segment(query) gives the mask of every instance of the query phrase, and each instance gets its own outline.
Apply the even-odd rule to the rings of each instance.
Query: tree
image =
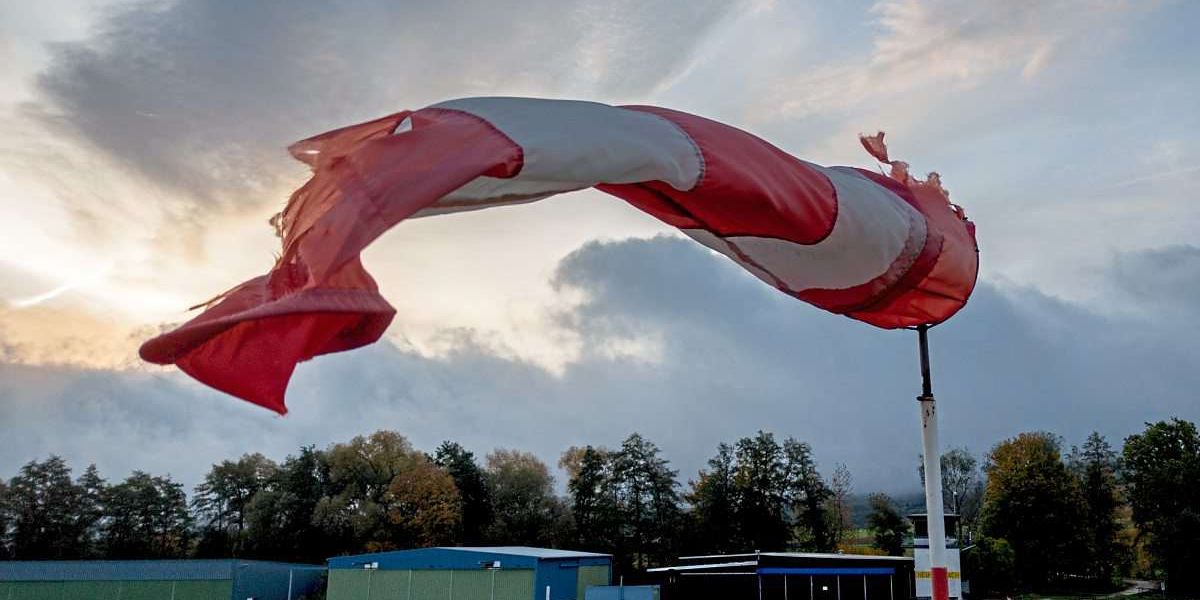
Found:
[[[183,486],[167,477],[152,476],[142,471],[134,471],[127,479],[106,489],[104,501],[106,515],[100,535],[105,558],[114,559],[182,558],[190,550],[191,519]]]
[[[47,559],[55,560],[81,558],[89,546],[87,535],[94,521],[85,490],[70,478],[71,471],[62,457],[52,456],[41,462],[32,461],[23,466],[18,475],[10,480],[6,496],[11,531],[9,535],[10,551],[13,557],[20,560]]]
[[[984,486],[980,479],[977,460],[966,448],[954,448],[940,455],[940,463],[942,478],[942,494],[944,511],[959,515],[959,524],[961,529],[965,529],[967,539],[975,529],[982,498]],[[919,459],[918,469],[922,485],[925,477],[923,460]],[[963,537],[964,531],[951,532],[957,537]]]
[[[677,472],[669,468],[667,461],[659,456],[660,450],[652,443],[639,434],[633,433],[623,442],[620,451],[614,455],[611,480],[616,492],[622,532],[633,568],[640,569],[663,563],[673,557],[680,516]]]
[[[689,542],[697,553],[730,553],[742,549],[737,524],[737,513],[740,500],[737,486],[735,482],[736,466],[733,448],[722,442],[718,447],[716,456],[708,460],[708,470],[700,471],[696,480],[690,482],[691,490],[686,499],[692,507],[691,516],[696,539]]]
[[[876,493],[869,496],[869,503],[871,510],[868,516],[868,526],[873,535],[873,546],[891,556],[903,556],[904,542],[909,530],[908,523],[901,515],[888,495],[883,493]]]
[[[784,489],[786,502],[795,517],[793,527],[793,544],[804,551],[829,552],[835,549],[836,541],[828,519],[826,504],[832,493],[817,470],[810,445],[791,438],[785,440],[783,448],[784,462]]]
[[[1102,583],[1110,583],[1118,571],[1127,561],[1128,553],[1119,540],[1121,528],[1118,518],[1118,510],[1121,504],[1118,487],[1116,454],[1106,440],[1098,432],[1093,432],[1087,439],[1082,449],[1074,448],[1068,458],[1068,464],[1078,481],[1083,500],[1082,560],[1086,575]]]
[[[324,529],[331,543],[330,550],[346,553],[395,549],[404,539],[399,528],[394,527],[387,513],[387,495],[395,478],[405,471],[427,460],[423,454],[415,450],[405,437],[393,431],[378,431],[368,436],[357,436],[348,443],[332,445],[325,453],[328,469],[328,493],[322,497],[314,511],[314,521]]]
[[[739,439],[735,446],[736,467],[733,478],[739,500],[736,516],[736,522],[743,541],[750,549],[764,551],[778,551],[786,549],[789,538],[789,524],[785,510],[789,482],[785,468],[783,450],[770,433],[759,431],[755,437]]]
[[[400,547],[424,547],[457,543],[462,521],[462,501],[454,480],[450,474],[429,460],[421,459],[402,471],[393,478],[385,497],[387,517],[398,530],[392,532],[391,539]]]
[[[840,463],[836,466],[829,485],[829,493],[826,500],[826,517],[834,547],[838,547],[845,538],[847,532],[852,526],[849,502],[849,497],[852,487],[852,477],[846,465]]]
[[[301,447],[297,455],[288,456],[262,490],[255,494],[246,509],[248,555],[267,559],[313,563],[325,560],[325,549],[337,544],[315,521],[316,509],[322,498],[329,496],[329,471],[324,452],[312,446]]]
[[[557,546],[567,534],[569,516],[564,505],[553,493],[553,479],[546,465],[532,454],[515,450],[497,449],[486,457],[486,467],[494,505],[495,517],[487,537],[498,545]]]
[[[988,536],[1007,540],[1014,551],[1016,573],[1022,584],[1034,587],[1043,586],[1054,578],[1077,566],[1077,543],[1079,539],[1082,499],[1075,481],[1062,461],[1059,439],[1050,433],[1024,433],[996,445],[988,456],[987,472],[988,478],[983,507],[983,533]]]
[[[11,558],[11,551],[9,541],[9,523],[11,519],[7,484],[4,480],[0,479],[0,560],[6,560]]]
[[[564,452],[559,464],[569,474],[568,489],[575,529],[575,541],[581,548],[621,556],[621,515],[613,478],[613,465],[612,452],[606,449],[588,446],[583,448],[573,447]]]
[[[980,536],[975,542],[974,547],[964,550],[961,556],[963,572],[969,575],[974,597],[1008,597],[1016,587],[1016,558],[1013,548],[1006,540]]]
[[[81,555],[85,557],[96,557],[101,555],[100,541],[101,531],[105,514],[104,498],[108,487],[106,481],[100,477],[97,467],[92,463],[79,478],[77,483],[82,494],[80,499],[79,516],[81,523],[85,528],[83,535],[83,541],[84,545],[81,549]]]
[[[436,464],[446,470],[452,478],[460,496],[462,508],[461,530],[460,541],[466,545],[481,545],[486,530],[492,519],[492,501],[484,472],[476,462],[473,454],[457,443],[446,441],[437,450],[434,457]]]
[[[1200,437],[1194,424],[1180,419],[1148,424],[1144,432],[1127,437],[1123,450],[1123,475],[1127,488],[1134,521],[1149,539],[1149,548],[1158,566],[1165,569],[1168,593],[1178,596],[1200,596],[1200,570],[1195,569],[1200,562],[1200,470]]]
[[[245,532],[248,508],[255,495],[262,491],[278,469],[275,463],[261,454],[245,454],[236,461],[225,460],[213,466],[204,479],[195,489],[192,504],[203,525],[200,554],[204,555],[223,556],[242,556],[246,545]]]

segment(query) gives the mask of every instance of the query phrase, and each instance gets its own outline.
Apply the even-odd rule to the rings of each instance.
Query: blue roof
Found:
[[[535,569],[540,562],[547,561],[558,562],[569,561],[584,564],[611,564],[611,556],[606,554],[517,546],[499,546],[495,547],[439,547],[404,550],[334,557],[327,560],[330,569],[363,568],[371,565],[381,569],[478,569],[486,563],[499,562],[502,568],[514,568]]]
[[[439,549],[470,552],[477,552],[545,559],[597,558],[612,556],[607,554],[532,547],[520,546],[496,546],[494,547],[441,547]]]
[[[235,580],[235,569],[271,565],[293,567],[314,568],[314,565],[305,565],[229,559],[216,559],[212,560],[193,559],[189,560],[106,560],[84,561],[0,561],[0,581],[169,581],[198,580]]]

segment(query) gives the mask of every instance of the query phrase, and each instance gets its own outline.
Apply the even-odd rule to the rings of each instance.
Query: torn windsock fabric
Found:
[[[771,286],[817,307],[888,329],[944,322],[965,304],[974,286],[978,265],[973,226],[950,200],[934,175],[924,182],[909,176],[905,163],[889,160],[881,135],[862,139],[869,153],[892,166],[889,176],[853,167],[825,167],[803,161],[742,130],[686,113],[649,106],[618,107],[588,102],[518,98],[470,98],[450,101],[325,133],[292,145],[291,154],[312,167],[313,177],[295,192],[276,222],[284,247],[274,269],[223,294],[195,319],[142,345],[141,357],[154,363],[173,364],[208,385],[284,414],[287,383],[298,361],[375,342],[395,315],[360,262],[359,255],[375,238],[406,218],[531,202],[563,192],[593,187],[622,199],[728,257]]]

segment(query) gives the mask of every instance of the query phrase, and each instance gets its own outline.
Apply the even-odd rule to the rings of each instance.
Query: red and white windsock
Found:
[[[742,130],[686,113],[650,106],[612,106],[588,102],[518,98],[467,98],[403,112],[322,134],[291,146],[292,155],[313,167],[313,177],[293,195],[276,222],[284,245],[274,269],[227,292],[193,320],[142,345],[141,356],[150,362],[175,365],[206,384],[284,414],[284,391],[298,361],[372,343],[381,336],[395,314],[361,264],[360,253],[377,237],[405,218],[533,202],[559,193],[594,187],[624,200],[737,262],[757,277],[784,292],[818,307],[888,329],[943,322],[964,306],[974,286],[978,265],[973,226],[932,176],[925,182],[910,177],[904,163],[889,161],[881,134],[862,141],[874,157],[892,165],[890,176],[853,167],[822,167],[796,158]]]

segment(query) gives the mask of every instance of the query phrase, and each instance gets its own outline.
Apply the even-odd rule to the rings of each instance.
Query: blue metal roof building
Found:
[[[0,600],[247,600],[295,600],[319,588],[325,569],[319,566],[231,559],[217,560],[135,560],[113,561],[0,561]]]
[[[593,585],[607,585],[611,578],[611,555],[527,547],[442,547],[345,556],[328,559],[329,577],[328,600],[515,600],[583,600],[586,588]]]

